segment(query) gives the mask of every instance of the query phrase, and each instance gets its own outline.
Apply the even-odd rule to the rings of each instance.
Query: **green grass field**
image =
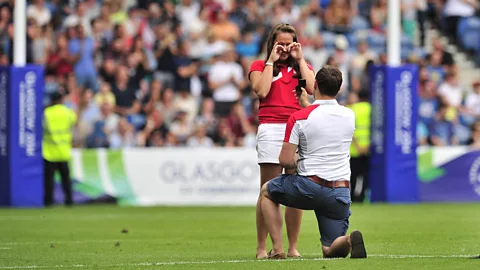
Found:
[[[197,207],[171,207],[125,208],[111,205],[95,206],[78,206],[71,209],[60,207],[49,209],[0,209],[0,269],[147,269],[151,268],[172,269],[442,269],[480,269],[480,259],[469,258],[480,255],[480,204],[422,204],[418,205],[353,205],[350,229],[359,229],[363,231],[369,258],[364,260],[341,259],[329,260],[322,259],[316,220],[313,212],[305,212],[303,222],[299,248],[304,258],[281,261],[255,260],[255,241],[254,208],[248,207],[217,208]],[[125,227],[128,233],[121,233]]]

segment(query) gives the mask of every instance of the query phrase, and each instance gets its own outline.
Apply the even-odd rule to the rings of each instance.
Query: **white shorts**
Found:
[[[257,146],[258,164],[264,163],[268,163],[279,164],[279,157],[282,147],[284,139],[285,134],[286,124],[262,124],[258,127],[257,138]]]

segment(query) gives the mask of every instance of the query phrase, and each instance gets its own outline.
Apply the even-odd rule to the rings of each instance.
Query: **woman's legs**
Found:
[[[287,207],[285,213],[285,218],[289,243],[288,256],[293,256],[295,257],[300,255],[297,249],[297,245],[302,217],[302,210]],[[266,240],[268,233],[261,210],[260,195],[257,201],[256,215],[257,235],[257,258],[267,258],[266,244]],[[270,180],[282,173],[281,165],[269,163],[260,164],[261,187]]]

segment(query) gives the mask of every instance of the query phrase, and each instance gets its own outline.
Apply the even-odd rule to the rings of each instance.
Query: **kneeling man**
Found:
[[[315,102],[309,105],[305,91],[296,95],[304,109],[292,114],[287,124],[284,142],[279,159],[281,166],[287,169],[297,168],[297,174],[283,174],[267,182],[262,188],[261,206],[266,225],[273,243],[273,248],[269,255],[270,259],[285,259],[285,255],[282,241],[282,218],[280,210],[280,205],[307,210],[314,210],[317,218],[321,239],[323,255],[328,258],[341,257],[347,257],[351,252],[351,258],[363,258],[367,257],[362,235],[359,231],[353,231],[350,235],[346,236],[349,225],[350,207],[351,203],[350,192],[350,146],[355,128],[355,117],[353,112],[348,108],[339,105],[335,99],[342,84],[342,73],[334,67],[325,66],[316,75],[316,82],[314,94]],[[295,154],[298,149],[298,161]]]

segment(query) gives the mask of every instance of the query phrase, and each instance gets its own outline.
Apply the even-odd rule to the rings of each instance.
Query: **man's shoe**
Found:
[[[351,249],[351,257],[349,257],[353,259],[360,258],[367,258],[367,253],[364,245],[363,238],[363,237],[360,231],[356,230],[357,231],[353,231],[350,235]]]

